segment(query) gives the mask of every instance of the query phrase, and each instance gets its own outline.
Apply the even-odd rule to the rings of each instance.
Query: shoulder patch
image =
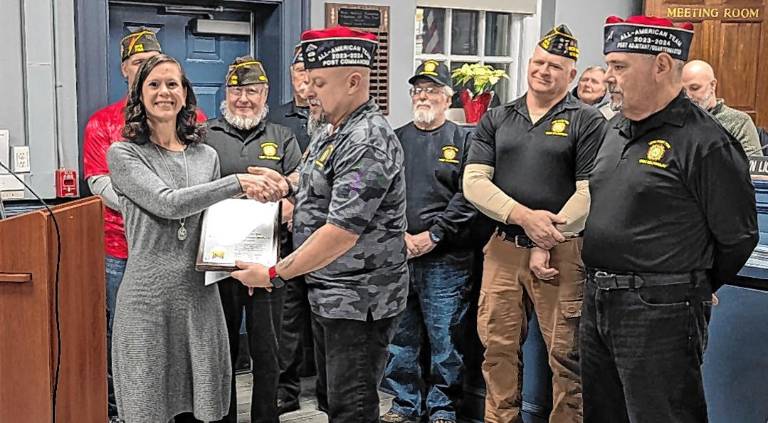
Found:
[[[331,144],[326,147],[315,161],[315,165],[322,169],[323,168],[330,157],[335,147]]]

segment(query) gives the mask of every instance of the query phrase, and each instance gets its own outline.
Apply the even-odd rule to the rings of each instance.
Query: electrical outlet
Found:
[[[13,171],[17,173],[27,173],[31,171],[30,160],[30,152],[28,146],[15,146],[11,148],[12,154]]]

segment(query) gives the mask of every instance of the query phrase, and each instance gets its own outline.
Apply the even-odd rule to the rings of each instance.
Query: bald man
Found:
[[[308,31],[301,35],[301,45],[309,80],[307,95],[310,104],[317,102],[332,128],[331,132],[317,134],[310,142],[302,164],[298,184],[294,183],[295,200],[293,238],[297,250],[268,269],[255,263],[247,265],[233,275],[251,287],[277,277],[287,280],[306,274],[318,374],[318,403],[333,423],[379,423],[378,385],[383,376],[388,346],[394,334],[398,317],[405,308],[409,282],[405,240],[406,222],[406,205],[403,149],[397,137],[369,93],[370,69],[374,64],[377,43],[375,35],[341,27]]]
[[[725,129],[739,141],[748,156],[763,156],[757,130],[752,120],[746,113],[731,108],[724,104],[724,100],[716,97],[717,80],[710,64],[701,60],[692,60],[684,66],[682,79],[687,96],[697,105],[710,113]]]

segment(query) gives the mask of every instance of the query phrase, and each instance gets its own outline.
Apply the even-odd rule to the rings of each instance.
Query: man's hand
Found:
[[[407,251],[407,256],[409,259],[418,255],[417,252],[416,248],[413,242],[413,235],[410,234],[406,232],[404,237],[405,239],[405,243]]]
[[[431,240],[430,236],[429,231],[425,231],[415,235],[410,235],[410,241],[414,251],[411,255],[412,258],[418,257],[426,254],[432,251],[437,245]]]
[[[270,280],[268,268],[259,264],[236,261],[236,266],[240,269],[231,273],[231,276],[236,279],[249,288],[249,295],[252,295],[253,289],[256,288],[263,288],[270,292],[271,292],[273,286]]]
[[[249,198],[255,199],[261,202],[273,202],[278,201],[286,195],[288,191],[288,187],[286,182],[282,179],[282,184],[275,181],[271,178],[263,175],[247,174],[236,174],[243,191]]]
[[[559,274],[558,270],[550,267],[549,263],[550,259],[550,251],[537,247],[533,247],[530,253],[529,264],[529,268],[538,279],[543,280],[551,280]]]
[[[554,225],[565,224],[567,221],[564,217],[556,215],[548,211],[540,210],[532,210],[519,204],[512,209],[509,217],[508,222],[522,226],[528,237],[538,246],[548,250],[566,239]]]
[[[263,202],[272,202],[277,201],[287,195],[289,191],[289,186],[286,178],[276,171],[271,169],[260,167],[249,167],[248,170],[250,176],[258,179],[262,185],[256,185],[244,190],[249,198],[254,198]],[[263,188],[268,186],[269,189]]]

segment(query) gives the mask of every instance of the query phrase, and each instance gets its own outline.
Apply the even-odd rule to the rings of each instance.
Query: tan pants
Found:
[[[532,307],[536,314],[548,352],[548,361],[553,373],[553,408],[549,423],[581,423],[583,417],[577,336],[583,296],[584,270],[581,258],[581,238],[562,243],[551,250],[550,266],[558,270],[559,274],[554,280],[544,281],[537,279],[529,269],[530,250],[519,247],[494,235],[486,246],[478,315],[478,335],[486,349],[482,370],[486,384],[485,419],[486,423],[522,423],[520,412],[522,387],[522,356],[521,345],[526,337],[528,314]]]

